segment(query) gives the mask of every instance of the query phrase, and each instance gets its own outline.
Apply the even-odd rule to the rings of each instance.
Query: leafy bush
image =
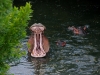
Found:
[[[16,7],[12,7],[12,1],[10,0],[4,0],[0,1],[0,75],[5,75],[6,71],[10,68],[9,67],[8,63],[20,58],[23,54],[23,52],[19,49],[20,43],[20,41],[18,41],[25,37],[26,33],[26,28],[28,24],[28,19],[29,21],[31,16],[30,15],[32,12],[30,3],[26,3],[26,5],[24,6],[19,7],[21,8]]]

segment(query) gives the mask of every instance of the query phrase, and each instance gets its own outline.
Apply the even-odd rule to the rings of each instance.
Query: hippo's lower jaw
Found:
[[[34,34],[34,47],[31,53],[31,56],[34,57],[42,57],[46,56],[46,53],[43,48],[42,38],[43,40],[42,35],[42,33],[38,33],[40,34]]]
[[[34,57],[45,57],[46,55],[47,54],[42,51],[41,51],[38,53],[35,49],[34,52],[31,53],[31,56]]]

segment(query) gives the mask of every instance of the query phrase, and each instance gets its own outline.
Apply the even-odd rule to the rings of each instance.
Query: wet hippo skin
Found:
[[[33,57],[45,57],[49,50],[49,41],[45,35],[44,37],[44,31],[46,28],[43,24],[39,23],[37,23],[33,24],[30,28],[30,29],[32,32],[30,37],[28,41],[29,49],[28,47],[28,52],[32,54],[30,55]]]
[[[87,34],[87,32],[88,26],[80,26],[76,28],[77,27],[72,26],[70,27],[69,25],[68,30],[70,30],[75,34]]]
[[[58,40],[57,42],[56,40],[56,45],[63,47],[66,46],[66,42],[62,40]]]

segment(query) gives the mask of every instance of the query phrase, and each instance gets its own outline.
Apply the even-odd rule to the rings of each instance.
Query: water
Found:
[[[19,62],[15,65],[11,65],[9,72],[14,74],[15,75],[100,75],[100,29],[98,25],[100,24],[99,22],[100,18],[99,19],[100,15],[98,14],[99,13],[95,14],[94,10],[90,10],[90,8],[94,7],[95,9],[99,7],[97,6],[90,6],[87,8],[88,6],[86,5],[78,5],[67,7],[65,8],[58,4],[57,5],[41,2],[40,3],[32,2],[33,6],[32,9],[34,10],[33,17],[29,25],[31,25],[36,22],[38,23],[39,22],[44,24],[47,28],[45,32],[45,34],[48,38],[50,42],[50,51],[47,57],[43,58],[31,58],[31,57],[27,55],[21,58]],[[88,34],[83,36],[79,35],[75,35],[69,31],[67,30],[68,26],[73,26],[71,25],[77,26],[88,25],[90,26]],[[67,42],[66,46],[65,47],[61,47],[56,45],[55,41],[59,40],[59,39]],[[27,53],[27,44],[26,44],[28,39],[26,37],[22,42],[23,47],[22,48],[23,51],[24,49]],[[30,33],[28,30],[28,37]]]

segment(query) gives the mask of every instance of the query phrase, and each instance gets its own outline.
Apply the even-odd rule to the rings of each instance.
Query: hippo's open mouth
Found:
[[[38,32],[40,33],[34,33],[34,47],[31,54],[32,57],[42,57],[46,56],[46,53],[43,48],[43,43],[42,32]]]

